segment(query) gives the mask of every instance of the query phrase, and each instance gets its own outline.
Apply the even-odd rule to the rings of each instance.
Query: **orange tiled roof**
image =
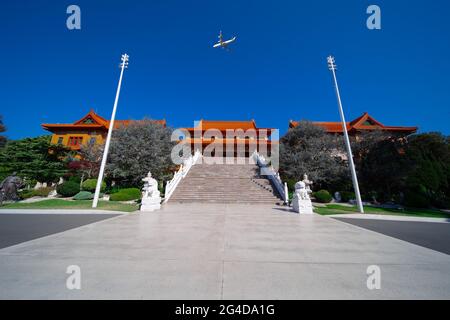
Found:
[[[346,127],[348,132],[354,131],[377,130],[392,131],[408,133],[408,134],[416,132],[418,129],[418,127],[387,126],[384,125],[365,112],[364,114],[357,118],[351,121],[346,123]],[[327,132],[332,133],[343,133],[342,122],[311,122],[316,125],[323,127]],[[298,126],[299,122],[290,120],[289,127],[292,128]]]
[[[115,120],[114,124],[114,128],[117,128],[123,125],[123,126],[127,126],[131,123],[136,122],[146,121],[144,120]],[[162,120],[150,120],[154,123],[160,124],[161,125],[165,127],[166,125],[166,120],[164,119]],[[107,121],[107,126],[105,127],[109,128],[109,122],[111,121]]]
[[[71,129],[75,128],[80,129],[102,129],[106,130],[110,128],[109,127],[110,121],[104,118],[97,114],[92,110],[90,110],[89,113],[79,120],[71,124],[42,124],[42,127],[46,130],[51,131],[55,129]],[[117,128],[123,125],[126,126],[132,122],[141,121],[143,120],[115,120],[114,124],[114,128]],[[166,120],[151,120],[157,123],[166,126]],[[92,121],[91,123],[87,123],[88,119]]]
[[[254,120],[246,121],[217,121],[205,120],[201,119],[197,124],[195,128],[185,128],[185,130],[192,131],[198,130],[201,126],[202,131],[204,131],[212,129],[216,129],[222,131],[226,131],[227,129],[234,130],[241,129],[245,131],[250,129],[257,130],[266,129],[270,132],[275,129],[267,128],[257,128],[256,124]]]

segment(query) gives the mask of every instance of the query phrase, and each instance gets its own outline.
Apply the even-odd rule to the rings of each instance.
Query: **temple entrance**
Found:
[[[278,141],[272,142],[271,135],[277,129],[263,128],[257,128],[254,120],[248,121],[210,121],[202,120],[197,122],[195,127],[182,129],[185,133],[185,138],[184,142],[191,144],[191,150],[201,150],[204,157],[222,158],[247,159],[251,158],[255,151],[259,152],[270,157],[272,143],[278,143]]]

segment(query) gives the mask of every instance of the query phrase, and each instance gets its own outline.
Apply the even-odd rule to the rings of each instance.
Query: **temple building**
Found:
[[[254,120],[246,121],[217,121],[202,120],[194,122],[194,127],[180,129],[179,141],[188,144],[193,152],[200,150],[205,156],[223,156],[232,154],[236,157],[248,157],[255,151],[265,154],[270,155],[272,147],[278,147],[278,130],[271,128],[258,128]],[[53,133],[51,143],[63,145],[78,151],[83,144],[104,144],[110,121],[100,116],[92,110],[81,119],[70,124],[41,124],[44,129]],[[361,132],[379,130],[401,136],[406,136],[417,131],[418,127],[386,126],[375,119],[367,113],[347,123],[348,134],[358,137]],[[324,128],[330,134],[343,134],[341,122],[311,122],[316,125]],[[118,128],[140,120],[115,120],[114,127]],[[299,122],[290,120],[288,128],[295,128]],[[166,120],[153,120],[157,123],[166,126]]]
[[[71,124],[41,124],[44,129],[53,133],[51,141],[52,144],[61,144],[73,150],[80,150],[81,145],[90,143],[91,144],[103,144],[106,138],[109,127],[110,121],[105,119],[97,114],[92,110],[79,120]],[[127,125],[134,120],[114,120],[114,128],[118,128]],[[155,120],[156,123],[166,126],[166,120]]]
[[[258,128],[254,120],[246,121],[216,121],[200,120],[195,123],[193,128],[187,128],[181,129],[184,133],[180,139],[189,144],[192,151],[199,150],[205,155],[214,156],[229,155],[231,151],[235,156],[242,157],[249,157],[255,151],[261,152],[265,154],[269,155],[273,144],[278,142],[278,136],[273,141],[272,136],[276,129],[270,128]]]
[[[406,136],[415,133],[419,127],[388,126],[383,124],[376,120],[366,112],[363,115],[357,118],[352,121],[346,123],[347,130],[349,135],[356,136],[362,132],[372,131],[379,130],[390,133],[398,135]],[[343,128],[341,122],[312,122],[313,124],[324,128],[328,133],[333,134],[343,134]],[[299,122],[290,120],[289,124],[289,128],[295,128]]]

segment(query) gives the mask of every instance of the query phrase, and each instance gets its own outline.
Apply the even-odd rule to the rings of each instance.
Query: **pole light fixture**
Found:
[[[347,151],[349,165],[352,177],[352,180],[356,198],[357,204],[358,209],[360,213],[364,213],[364,210],[361,198],[357,176],[353,159],[353,156],[349,139],[345,117],[343,110],[340,93],[337,80],[336,73],[337,66],[336,65],[334,56],[329,56],[327,59],[329,69],[332,73],[335,86],[335,88],[339,109],[340,116],[341,118],[344,136],[345,143]]]
[[[129,56],[126,54],[122,54],[121,59],[122,63],[120,65],[121,71],[118,85],[115,100],[111,117],[109,124],[108,132],[103,153],[102,159],[94,197],[92,208],[97,208],[103,178],[111,139],[112,133],[114,126],[115,117],[119,98],[124,71],[128,66]]]

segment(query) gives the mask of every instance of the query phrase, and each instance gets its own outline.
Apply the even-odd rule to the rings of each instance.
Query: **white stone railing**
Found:
[[[171,196],[182,179],[184,179],[188,173],[192,166],[196,164],[198,160],[201,156],[201,153],[198,149],[193,156],[191,155],[190,157],[183,161],[183,163],[180,167],[179,169],[174,175],[172,179],[166,183],[165,194],[163,203],[165,203],[169,200]]]
[[[285,204],[289,204],[289,196],[288,192],[287,183],[283,183],[280,176],[278,172],[276,172],[272,165],[269,166],[264,156],[259,154],[256,149],[252,156],[257,165],[261,168],[262,175],[266,175],[276,189],[279,194],[283,199]]]

